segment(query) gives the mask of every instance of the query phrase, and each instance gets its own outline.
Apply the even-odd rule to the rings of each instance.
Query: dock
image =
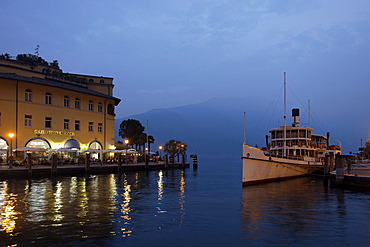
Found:
[[[332,180],[334,184],[341,187],[345,187],[349,188],[353,187],[358,188],[369,188],[370,190],[370,164],[353,164],[350,168],[346,167],[348,168],[340,170],[338,168],[334,171],[330,173],[332,176]]]
[[[18,166],[14,166],[10,169],[8,165],[0,165],[0,179],[15,178],[29,178],[59,176],[71,176],[91,174],[101,174],[123,172],[128,172],[143,171],[154,170],[177,169],[183,169],[191,167],[189,163],[173,163],[165,164],[163,163],[149,162],[149,164],[142,163],[130,164],[92,164],[87,168],[85,164],[77,165],[59,165],[55,168],[50,165],[32,165],[30,170],[28,166],[22,165]]]

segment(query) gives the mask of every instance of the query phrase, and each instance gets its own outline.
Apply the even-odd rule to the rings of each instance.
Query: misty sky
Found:
[[[167,108],[203,102],[213,98],[254,96],[261,99],[257,104],[267,101],[274,96],[283,83],[283,72],[287,72],[287,84],[303,102],[310,100],[312,109],[335,115],[345,114],[344,121],[363,121],[362,115],[369,116],[370,70],[370,1],[366,0],[316,0],[308,1],[286,0],[233,1],[219,0],[186,0],[135,1],[121,0],[37,1],[15,0],[0,2],[1,53],[8,53],[13,56],[22,53],[35,54],[35,47],[39,45],[39,55],[50,62],[56,59],[64,72],[113,77],[115,85],[115,96],[123,99],[116,111],[118,118],[140,113],[156,108]],[[370,136],[370,128],[363,130],[365,139]]]

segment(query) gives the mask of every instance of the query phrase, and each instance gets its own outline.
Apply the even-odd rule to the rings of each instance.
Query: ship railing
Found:
[[[294,160],[302,160],[303,162],[304,158],[303,156],[284,156],[280,154],[277,154],[271,153],[267,151],[265,151],[265,155],[270,157],[283,158]]]

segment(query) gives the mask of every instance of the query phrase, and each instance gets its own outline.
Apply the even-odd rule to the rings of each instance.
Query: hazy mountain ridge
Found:
[[[116,131],[118,134],[119,124],[125,119],[138,119],[145,127],[148,120],[148,126],[149,134],[154,136],[155,142],[151,149],[154,150],[160,145],[164,145],[168,140],[173,139],[179,140],[188,144],[188,149],[189,153],[201,153],[213,155],[219,155],[240,154],[241,148],[241,143],[243,139],[243,122],[242,113],[240,113],[240,122],[235,121],[235,110],[229,111],[230,107],[225,107],[225,101],[221,99],[213,99],[203,103],[166,109],[154,109],[142,114],[133,115],[120,119],[116,119]]]
[[[154,109],[144,113],[130,116],[116,120],[116,140],[122,140],[118,136],[119,124],[126,119],[138,119],[149,131],[149,135],[153,135],[155,139],[155,143],[151,145],[151,150],[157,150],[159,145],[164,145],[168,140],[173,139],[179,140],[188,144],[188,153],[192,153],[212,155],[240,155],[243,139],[244,125],[243,112],[246,112],[247,126],[247,142],[252,145],[265,146],[265,136],[270,128],[274,128],[283,124],[283,119],[279,112],[272,113],[273,117],[264,115],[270,115],[266,111],[267,105],[260,100],[249,97],[239,98],[231,97],[220,99],[215,98],[202,103],[184,106],[165,109]],[[331,143],[338,145],[338,143],[332,139],[336,139],[341,141],[345,153],[350,151],[356,152],[360,145],[360,139],[363,134],[366,139],[365,132],[370,117],[355,110],[340,114],[335,115],[323,112],[324,108],[315,113],[321,117],[319,121],[311,121],[311,127],[315,128],[314,133],[325,135],[328,130],[331,134]],[[291,123],[291,112],[289,109],[287,115],[287,124]],[[351,128],[348,128],[348,122],[353,116],[359,120],[351,122]],[[322,127],[314,126],[318,124],[328,126],[329,128]],[[301,113],[302,119],[306,118],[302,109]],[[364,138],[363,144],[367,141]]]

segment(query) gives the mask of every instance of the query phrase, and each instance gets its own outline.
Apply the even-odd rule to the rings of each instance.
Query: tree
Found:
[[[7,59],[7,60],[11,59],[11,56],[7,53],[3,54],[0,55],[0,59]]]
[[[142,142],[143,136],[143,132],[145,129],[139,121],[134,119],[128,119],[121,122],[119,132],[119,136],[123,138],[124,139],[128,139],[131,146],[136,145],[140,145]]]
[[[170,155],[170,158],[173,158],[178,157],[179,159],[179,155],[182,155],[186,153],[187,148],[187,144],[184,143],[180,141],[175,140],[171,140],[167,142],[164,147],[164,152]]]
[[[364,151],[368,159],[370,158],[370,138],[368,141],[367,139],[366,145]]]

